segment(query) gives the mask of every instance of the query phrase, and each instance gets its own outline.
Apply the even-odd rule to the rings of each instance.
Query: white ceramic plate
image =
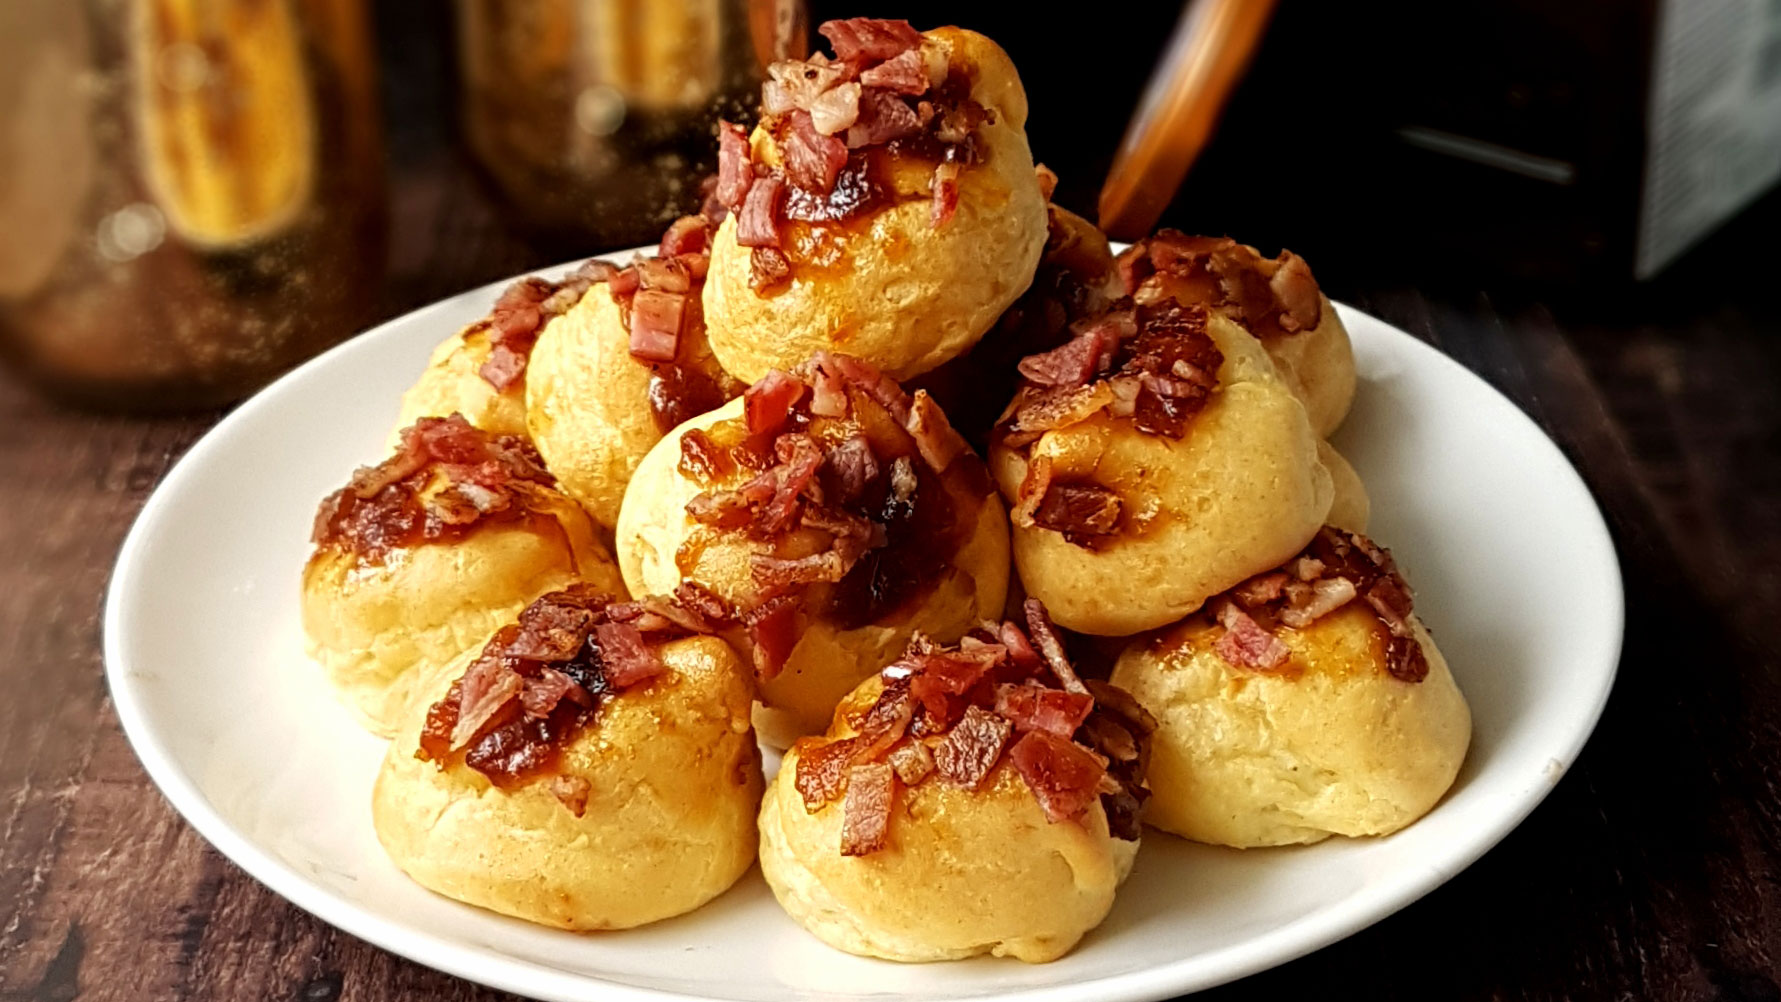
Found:
[[[1476,733],[1455,788],[1430,816],[1392,838],[1244,852],[1206,848],[1152,832],[1109,918],[1070,955],[1046,966],[994,959],[903,966],[843,955],[806,934],[779,910],[757,871],[698,913],[633,931],[580,936],[532,926],[439,898],[407,881],[379,850],[369,822],[369,795],[382,747],[333,702],[299,643],[298,583],[315,505],[360,463],[378,460],[400,397],[439,340],[484,313],[500,286],[488,286],[401,317],[306,364],[240,407],[189,452],[150,499],[119,555],[105,614],[106,673],[125,730],[148,771],[177,809],[223,853],[284,897],[345,931],[419,962],[491,986],[546,999],[896,999],[1151,1000],[1212,986],[1298,957],[1369,925],[1444,883],[1502,838],[1544,797],[1571,763],[1597,720],[1612,683],[1622,635],[1622,590],[1614,549],[1590,494],[1557,448],[1512,404],[1459,365],[1408,335],[1344,307],[1362,381],[1353,413],[1335,440],[1371,487],[1374,535],[1393,548],[1418,592],[1417,603],[1471,702]]]

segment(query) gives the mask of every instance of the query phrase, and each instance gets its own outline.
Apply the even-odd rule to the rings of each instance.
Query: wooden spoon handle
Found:
[[[1189,0],[1181,19],[1127,129],[1099,198],[1099,227],[1116,239],[1135,240],[1147,234],[1170,202],[1192,163],[1210,138],[1226,102],[1247,69],[1272,16],[1276,0]]]

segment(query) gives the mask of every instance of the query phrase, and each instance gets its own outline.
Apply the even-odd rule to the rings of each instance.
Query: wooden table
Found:
[[[1607,511],[1626,571],[1630,626],[1618,685],[1596,737],[1547,801],[1495,851],[1420,903],[1316,955],[1202,996],[1215,1000],[1346,997],[1376,999],[1781,1000],[1781,481],[1781,307],[1771,235],[1781,221],[1781,200],[1774,197],[1652,289],[1585,310],[1502,300],[1485,293],[1437,296],[1387,284],[1330,290],[1440,347],[1508,394],[1552,435],[1579,467]],[[332,929],[273,895],[220,856],[179,819],[149,782],[122,736],[100,670],[101,595],[122,535],[154,485],[218,414],[142,419],[60,410],[0,375],[0,994],[0,997],[1,1001],[287,999],[493,999],[497,994],[396,958]],[[503,228],[464,169],[437,144],[396,150],[393,271],[384,308],[391,314],[540,262],[541,256]]]

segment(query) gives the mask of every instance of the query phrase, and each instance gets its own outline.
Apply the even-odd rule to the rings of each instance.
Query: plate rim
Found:
[[[162,515],[208,455],[259,411],[273,407],[334,357],[418,323],[469,298],[487,295],[526,275],[559,273],[574,263],[544,267],[449,296],[390,319],[323,352],[275,380],[227,414],[186,451],[151,492],[122,543],[106,589],[102,621],[104,676],[124,735],[153,783],[181,818],[218,851],[268,889],[334,928],[409,960],[471,982],[533,998],[569,1002],[586,998],[591,987],[614,1002],[708,1002],[735,996],[686,993],[565,971],[490,948],[422,931],[365,909],[308,877],[236,829],[209,800],[161,740],[135,684],[123,641],[128,623],[125,596],[139,586],[140,556]],[[1014,1002],[1075,1002],[1088,990],[1107,1002],[1148,1002],[1227,983],[1294,961],[1386,919],[1457,876],[1507,837],[1558,786],[1558,781],[1533,784],[1490,824],[1476,829],[1462,850],[1431,866],[1408,871],[1377,888],[1210,953],[1098,978],[1011,989],[990,997]],[[1563,489],[1579,495],[1591,517],[1581,529],[1606,558],[1596,571],[1608,600],[1604,679],[1591,704],[1573,719],[1562,749],[1549,749],[1567,773],[1594,732],[1617,680],[1625,634],[1625,591],[1618,550],[1595,495],[1562,448],[1518,404],[1478,374],[1409,332],[1344,303],[1337,309],[1379,325],[1405,349],[1480,385],[1509,409],[1558,460],[1566,476]],[[622,260],[630,251],[597,256]]]

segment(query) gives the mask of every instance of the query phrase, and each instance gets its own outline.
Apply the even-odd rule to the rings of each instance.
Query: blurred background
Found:
[[[805,53],[821,20],[864,13],[978,28],[1010,50],[1029,90],[1033,150],[1062,177],[1056,200],[1128,238],[1161,223],[1303,253],[1332,294],[1377,279],[1536,298],[1562,312],[1623,311],[1676,294],[1678,261],[1739,213],[1775,219],[1771,188],[1781,175],[1781,0],[1462,0],[1334,4],[1318,0],[1226,0],[1120,5],[1113,17],[1050,5],[902,0],[894,10],[787,0],[8,0],[0,6],[0,350],[14,377],[79,406],[136,410],[207,408],[237,400],[293,364],[385,318],[451,293],[542,264],[654,241],[668,220],[697,206],[699,180],[713,168],[716,119],[748,120],[764,62]],[[1773,259],[1749,223],[1730,235]]]

